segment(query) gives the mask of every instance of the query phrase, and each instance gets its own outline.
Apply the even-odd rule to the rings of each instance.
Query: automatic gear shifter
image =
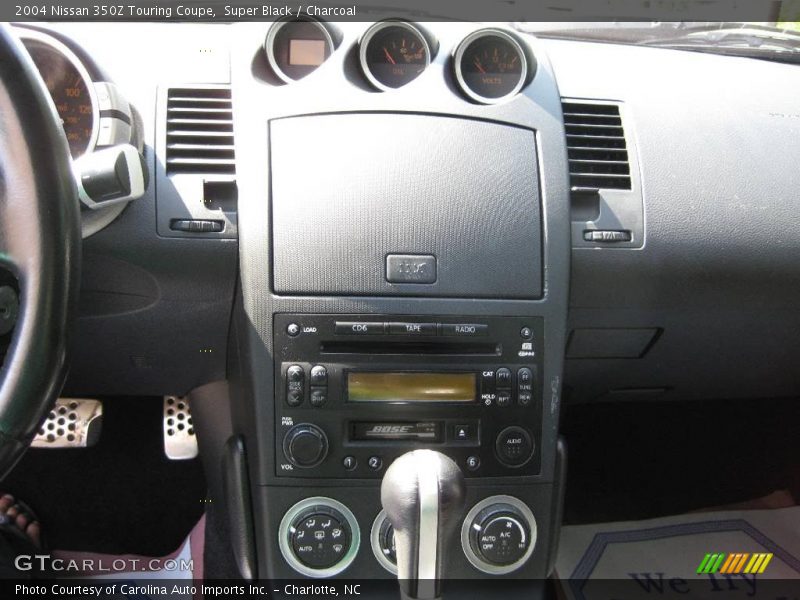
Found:
[[[402,594],[405,598],[427,600],[440,597],[440,587],[447,545],[456,527],[464,503],[465,489],[464,479],[458,465],[446,456],[433,450],[417,450],[405,454],[394,461],[385,473],[381,487],[381,503],[394,529],[398,574]]]

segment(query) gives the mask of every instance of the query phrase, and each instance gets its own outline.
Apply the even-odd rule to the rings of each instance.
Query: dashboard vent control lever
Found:
[[[132,201],[143,196],[149,183],[149,173],[144,158],[135,147],[129,144],[121,144],[83,155],[73,162],[73,170],[81,202],[88,208],[95,210],[122,202]]]
[[[445,555],[465,500],[465,486],[463,474],[453,460],[441,453],[431,450],[415,450],[398,457],[385,472],[381,487],[381,503],[394,530],[396,551],[398,581],[401,587],[401,596],[405,599],[430,600],[441,597],[441,581],[443,577],[443,567],[447,563]]]

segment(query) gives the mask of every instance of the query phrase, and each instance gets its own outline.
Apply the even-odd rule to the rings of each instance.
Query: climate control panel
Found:
[[[310,577],[329,577],[342,572],[352,563],[359,549],[361,534],[358,521],[348,507],[332,498],[314,497],[298,502],[284,515],[279,528],[279,545],[284,559],[297,572]],[[533,554],[537,540],[537,524],[531,509],[518,498],[506,495],[498,495],[486,498],[476,503],[463,518],[460,536],[462,550],[467,561],[478,571],[492,575],[501,575],[511,573],[523,567]],[[372,523],[369,532],[369,541],[374,559],[384,570],[393,575],[397,574],[396,551],[394,529],[385,512],[381,509]]]

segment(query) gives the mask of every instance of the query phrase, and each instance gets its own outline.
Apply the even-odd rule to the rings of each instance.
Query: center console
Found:
[[[238,457],[225,463],[241,466],[243,494],[250,500],[254,549],[242,544],[237,558],[253,565],[250,574],[263,578],[344,578],[368,581],[393,578],[408,546],[398,546],[395,531],[406,495],[386,481],[418,482],[417,496],[424,505],[426,468],[419,456],[433,456],[449,475],[438,481],[460,481],[459,503],[443,507],[435,524],[414,523],[418,552],[428,551],[426,532],[439,530],[436,579],[474,579],[478,587],[505,580],[540,581],[552,571],[559,524],[564,458],[557,436],[565,338],[570,246],[566,147],[559,95],[547,58],[534,39],[503,33],[524,51],[535,71],[515,95],[497,103],[460,97],[452,52],[481,29],[477,24],[429,23],[424,30],[435,40],[424,73],[399,89],[376,90],[360,79],[355,52],[368,24],[340,23],[324,64],[299,82],[274,81],[257,51],[264,24],[253,23],[233,57],[234,126],[237,149],[241,289],[233,320],[231,383]],[[390,467],[415,463],[418,474]],[[432,574],[418,560],[420,580]]]

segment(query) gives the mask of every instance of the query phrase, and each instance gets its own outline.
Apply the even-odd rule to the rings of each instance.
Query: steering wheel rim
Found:
[[[77,305],[80,259],[80,212],[67,141],[48,92],[31,59],[7,24],[0,26],[0,265],[17,277],[20,295],[18,319],[0,373],[0,478],[4,477],[27,449],[45,415],[57,397],[66,378],[68,336]]]

